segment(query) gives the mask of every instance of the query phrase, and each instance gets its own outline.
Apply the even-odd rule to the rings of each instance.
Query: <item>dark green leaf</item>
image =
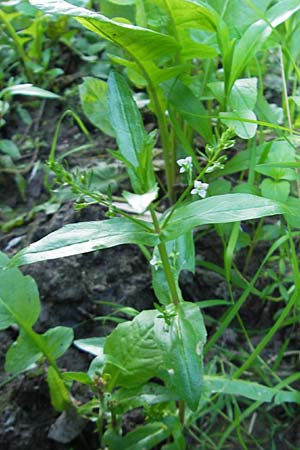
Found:
[[[162,362],[161,350],[157,346],[153,329],[154,319],[158,313],[156,310],[148,310],[142,312],[131,321],[120,324],[115,329],[106,339],[104,348],[104,352],[109,362],[105,365],[104,373],[110,375],[114,385],[131,388],[144,383],[157,374],[159,368]]]
[[[170,313],[174,310],[175,316],[171,318],[169,324],[159,315],[155,320],[155,335],[159,345],[162,350],[166,366],[169,372],[172,385],[181,399],[185,400],[191,409],[195,410],[199,403],[201,393],[203,390],[203,374],[202,353],[203,347],[206,341],[206,332],[201,312],[197,305],[185,302],[176,307],[170,306],[168,309]]]

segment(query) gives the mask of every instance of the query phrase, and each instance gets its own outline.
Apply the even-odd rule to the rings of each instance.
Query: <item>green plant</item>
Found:
[[[49,362],[48,379],[53,406],[59,410],[71,408],[67,388],[69,382],[78,381],[91,387],[95,396],[93,401],[78,408],[78,413],[91,417],[97,415],[97,426],[102,444],[111,448],[151,448],[165,440],[164,449],[185,449],[184,426],[191,426],[199,409],[216,392],[241,395],[258,402],[300,402],[298,391],[282,389],[281,385],[269,387],[256,383],[205,372],[202,359],[206,338],[206,331],[199,305],[184,300],[177,280],[182,269],[193,271],[195,262],[193,246],[192,230],[200,225],[233,222],[278,214],[292,215],[293,211],[280,202],[248,194],[226,194],[192,201],[191,197],[205,197],[207,186],[197,185],[192,189],[195,175],[190,159],[181,160],[179,165],[188,176],[189,186],[177,202],[159,219],[155,206],[157,192],[151,154],[154,136],[146,134],[141,117],[128,86],[121,75],[112,71],[108,83],[109,121],[118,142],[119,152],[114,153],[126,166],[133,191],[123,195],[138,213],[130,215],[117,208],[108,196],[98,191],[91,191],[85,177],[76,178],[52,156],[49,163],[59,182],[67,183],[78,196],[91,199],[107,207],[110,216],[108,220],[67,225],[16,254],[8,263],[4,256],[1,274],[5,288],[1,296],[1,329],[16,321],[23,332],[8,353],[6,367],[12,372],[18,372],[27,368],[43,354]],[[48,331],[44,336],[36,335],[31,328],[37,317],[36,292],[28,294],[26,301],[16,293],[10,291],[12,284],[23,291],[24,278],[14,266],[93,251],[127,243],[138,244],[152,267],[153,286],[159,303],[155,309],[140,312],[130,321],[122,322],[108,337],[80,341],[75,344],[97,356],[86,373],[60,372],[54,360],[70,345],[71,335],[69,330]],[[126,411],[139,406],[145,409],[148,419],[147,423],[124,436],[120,433],[121,419]],[[215,148],[222,149],[231,144],[231,131],[223,133]],[[20,319],[32,303],[32,320],[24,322]],[[53,339],[60,351],[53,350],[46,338],[54,333]],[[148,210],[152,221],[146,222],[138,216]],[[211,165],[208,159],[200,169],[203,175]],[[108,421],[104,430],[104,419]],[[30,285],[32,280],[25,278]]]
[[[69,171],[56,157],[53,144],[48,164],[59,183],[69,187],[78,200],[78,208],[95,202],[107,207],[108,220],[68,225],[19,252],[10,262],[4,261],[1,274],[6,285],[19,284],[21,275],[14,266],[83,253],[129,243],[138,245],[151,266],[153,288],[157,298],[155,309],[131,313],[133,320],[121,323],[109,336],[78,341],[74,344],[96,356],[87,373],[61,372],[45,346],[43,353],[50,364],[48,379],[53,406],[60,410],[70,408],[67,386],[76,381],[86,384],[95,395],[91,401],[76,408],[77,412],[96,421],[101,443],[111,449],[150,449],[161,442],[163,450],[184,449],[186,445],[184,434],[188,431],[209,448],[222,449],[233,431],[237,431],[239,444],[245,449],[242,424],[263,402],[270,402],[270,409],[279,404],[300,403],[299,393],[292,384],[300,378],[298,372],[282,379],[260,356],[277,331],[288,324],[297,324],[300,284],[295,239],[299,235],[289,227],[299,227],[298,172],[299,163],[295,144],[299,133],[293,130],[287,88],[283,96],[285,126],[279,125],[277,116],[263,96],[263,75],[257,62],[263,57],[257,50],[282,47],[283,82],[296,68],[297,50],[289,44],[297,30],[299,2],[294,0],[266,1],[262,6],[256,1],[245,0],[242,8],[237,0],[220,1],[160,0],[126,1],[123,20],[109,19],[103,15],[56,0],[45,2],[32,0],[31,3],[47,12],[75,17],[80,23],[119,48],[110,47],[112,64],[122,67],[131,84],[146,89],[149,107],[157,118],[158,132],[147,133],[135,102],[124,77],[112,70],[107,82],[87,77],[80,89],[82,108],[95,125],[117,140],[118,150],[109,152],[126,166],[132,192],[122,192],[131,209],[129,214],[116,204],[110,190],[105,191],[94,183],[89,173]],[[227,282],[229,298],[193,303],[183,296],[178,282],[182,270],[195,271],[195,262],[220,274]],[[284,301],[258,345],[254,347],[239,312],[251,294],[265,302]],[[214,225],[224,245],[224,269],[195,258],[193,229],[201,227],[202,238],[210,225]],[[238,368],[233,355],[218,347],[221,358],[203,363],[203,356],[216,347],[219,339],[236,318],[247,345],[238,357]],[[23,367],[14,366],[15,353],[8,351],[7,368],[14,372],[29,367],[42,353],[34,352],[22,334],[17,342],[24,359]],[[202,308],[218,305],[227,307],[207,344]],[[264,259],[248,281],[248,263],[258,242],[268,234],[272,243]],[[145,424],[122,436],[121,421],[126,412],[138,407],[144,408]],[[156,173],[153,162],[153,150],[159,139],[162,148],[166,186]],[[217,413],[229,424],[224,433],[216,433],[217,445],[211,437]],[[104,3],[104,11],[110,17],[121,14],[122,5],[112,0]],[[248,143],[247,147],[231,158],[234,134]],[[246,247],[248,251],[243,272],[238,269],[234,257],[240,249]],[[240,221],[261,218],[253,232],[241,231]],[[281,224],[264,225],[263,217],[281,213]],[[10,309],[15,297],[7,295],[1,302],[3,317]],[[264,143],[263,128],[272,129],[278,136]],[[260,277],[268,277],[271,284],[262,290],[255,285]],[[279,367],[287,345],[285,341],[273,365]],[[164,208],[158,182],[169,198],[168,210]],[[177,195],[174,186],[180,172],[183,191]],[[200,418],[206,421],[210,417],[208,429],[200,430],[198,424]],[[63,349],[70,339],[57,333]],[[245,397],[242,408],[234,395]],[[32,332],[30,322],[25,330],[30,338]],[[242,290],[237,297],[233,292],[234,286]],[[13,319],[3,322],[3,329],[11,323]],[[285,26],[291,31],[288,37],[284,34]],[[277,276],[274,262],[281,268]],[[44,336],[34,338],[42,343]],[[235,175],[229,181],[223,177]],[[281,298],[274,297],[276,289]]]

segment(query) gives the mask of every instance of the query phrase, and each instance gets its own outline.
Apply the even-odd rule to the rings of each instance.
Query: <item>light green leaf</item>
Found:
[[[224,194],[196,201],[178,208],[171,217],[164,231],[164,236],[166,240],[172,240],[179,236],[183,233],[197,226],[207,224],[226,223],[252,219],[278,214],[288,213],[289,209],[286,205],[261,197],[249,194]]]
[[[55,359],[55,360],[62,356],[70,346],[73,340],[73,336],[74,336],[72,328],[61,326],[57,326],[59,327],[52,328],[45,332],[40,338],[44,341],[44,345],[47,350],[48,354],[51,354],[51,357]]]
[[[111,247],[122,244],[131,243],[154,246],[158,241],[158,236],[151,232],[151,227],[142,221],[143,226],[125,219],[114,218],[109,220],[84,222],[67,225],[25,248],[15,255],[11,260],[10,264],[17,266],[34,262],[74,255]]]
[[[237,111],[246,110],[253,110],[255,106],[257,99],[257,78],[248,78],[244,79],[240,79],[236,80],[233,86],[230,96],[230,105],[233,110],[239,110]]]
[[[101,130],[106,134],[114,137],[114,132],[108,117],[108,106],[107,87],[107,83],[102,80],[96,78],[90,77],[85,77],[83,83],[79,87],[80,98],[82,107],[85,114],[92,124]]]
[[[220,376],[215,376],[207,375],[204,376],[205,390],[211,393],[227,394],[232,395],[240,395],[255,401],[266,402],[271,402],[275,400],[278,403],[291,402],[300,403],[300,394],[296,391],[287,391],[276,388],[276,386],[272,388],[260,384],[255,382],[242,380],[233,380]]]
[[[229,112],[221,112],[220,115],[221,120],[226,126],[234,128],[236,134],[243,139],[249,139],[255,136],[257,128],[257,124],[250,121],[257,121],[256,116],[253,111],[247,110],[236,110]]]
[[[42,355],[42,351],[30,336],[23,331],[22,330],[17,340],[11,345],[6,354],[5,370],[10,373],[16,374],[20,373],[24,371],[40,359]]]
[[[202,43],[198,43],[193,40],[190,32],[192,29],[203,30],[214,32],[216,28],[217,17],[213,10],[206,7],[193,1],[185,0],[153,0],[154,3],[166,13],[169,18],[169,28],[171,33],[173,33],[181,48],[180,55],[184,60],[189,60],[193,58],[208,58],[217,56],[216,50],[212,47]]]
[[[171,383],[181,399],[185,400],[191,409],[195,410],[199,403],[201,393],[203,390],[203,374],[202,353],[203,347],[206,341],[206,332],[201,312],[198,306],[192,303],[185,302],[175,307],[171,304],[168,308],[168,314],[174,313],[174,317],[170,318],[170,324],[166,323],[164,318],[158,316],[155,320],[155,335],[159,345],[162,349],[165,363],[170,375]]]
[[[268,150],[267,157],[263,164],[257,164],[254,169],[258,172],[271,177],[278,181],[283,179],[291,181],[297,179],[296,171],[289,167],[293,167],[293,162],[295,168],[297,167],[295,155],[295,151],[293,147],[289,142],[285,141],[274,141],[270,146]]]
[[[32,327],[38,318],[40,313],[39,293],[35,282],[31,277],[25,276],[16,268],[12,268],[8,269],[0,270],[0,330],[6,329],[13,324],[18,324],[19,327]]]
[[[39,88],[34,86],[31,84],[18,84],[20,85],[16,85],[8,87],[1,91],[1,96],[8,94],[13,96],[16,95],[32,96],[51,99],[55,99],[60,98],[60,96],[44,89]]]
[[[170,37],[147,29],[113,21],[100,14],[80,7],[76,7],[65,1],[61,0],[50,0],[46,2],[39,0],[30,0],[31,4],[49,14],[60,14],[74,17],[87,28],[108,40],[109,40],[122,47],[136,60],[143,66],[145,62],[154,60],[164,56],[170,56],[175,53],[178,48],[175,40]]]
[[[47,377],[47,382],[49,387],[52,406],[58,411],[61,412],[70,409],[71,405],[70,397],[67,389],[63,381],[59,376],[57,372],[52,368],[54,367],[49,367]]]
[[[122,386],[126,388],[131,388],[144,383],[157,374],[159,368],[162,363],[162,357],[161,352],[156,343],[153,329],[154,319],[158,313],[156,310],[148,310],[142,312],[129,322],[125,322],[117,326],[111,334],[106,339],[104,348],[104,352],[109,361],[105,366],[104,370],[104,374],[110,374],[113,386]]]
[[[263,196],[267,198],[273,199],[273,200],[282,202],[286,202],[290,192],[290,184],[287,180],[282,180],[276,181],[269,178],[265,178],[260,185],[261,191]]]
[[[32,278],[28,276],[24,276],[17,268],[5,268],[0,271],[0,330],[5,329],[13,324],[17,324],[20,330],[20,334],[16,342],[15,341],[7,352],[6,361],[6,370],[13,373],[18,373],[26,369],[35,362],[43,355],[51,362],[58,358],[65,352],[72,342],[73,336],[73,331],[65,327],[59,327],[49,330],[41,336],[33,331],[32,327],[38,318],[40,311],[40,307],[39,296],[36,284]]]
[[[247,78],[245,79],[240,79],[236,80],[234,84],[228,100],[228,106],[233,110],[253,110],[255,106],[257,99],[257,78]],[[224,82],[219,81],[217,82],[213,82],[208,84],[216,99],[222,104],[224,103],[225,95],[224,91],[225,87]]]
[[[42,335],[37,334],[32,330],[29,332],[21,328],[21,332],[18,338],[9,349],[6,355],[6,361],[5,368],[8,372],[15,373],[20,373],[26,369],[41,358],[43,354],[46,354],[52,358],[57,359],[64,354],[71,344],[73,339],[73,331],[71,328],[63,327],[56,327],[49,330]]]

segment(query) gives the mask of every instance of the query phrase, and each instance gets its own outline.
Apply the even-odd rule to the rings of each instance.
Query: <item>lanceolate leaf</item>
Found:
[[[108,82],[109,115],[111,124],[114,130],[118,145],[120,154],[127,167],[133,188],[137,194],[143,194],[154,188],[155,184],[155,178],[152,163],[152,148],[154,144],[153,136],[147,136],[142,119],[141,115],[133,98],[129,88],[124,78],[116,72],[111,71]]]
[[[242,380],[232,380],[227,377],[206,375],[204,377],[205,387],[205,391],[212,393],[228,394],[233,395],[239,395],[254,400],[262,402],[270,402],[275,401],[275,403],[279,404],[287,402],[291,402],[300,403],[300,394],[297,390],[289,391],[275,387],[277,386],[271,387],[265,386],[255,382]]]
[[[171,217],[164,231],[164,236],[166,240],[172,240],[179,236],[183,233],[197,226],[207,224],[227,223],[258,218],[278,214],[288,213],[289,209],[286,205],[261,197],[249,194],[227,194],[223,195],[211,197],[202,200],[196,201],[178,208]]]
[[[109,220],[101,221],[82,222],[68,225],[50,234],[44,238],[32,244],[15,255],[10,264],[16,266],[33,263],[39,261],[74,255],[111,247],[121,244],[132,243],[153,246],[158,242],[158,236],[151,232],[151,228],[146,223],[142,222],[143,226],[125,219],[114,218]]]

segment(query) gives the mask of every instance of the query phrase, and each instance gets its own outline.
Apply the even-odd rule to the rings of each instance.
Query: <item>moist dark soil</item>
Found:
[[[100,320],[112,310],[101,302],[112,302],[142,310],[152,308],[155,299],[151,284],[151,273],[144,257],[136,246],[126,245],[82,255],[38,263],[22,267],[22,271],[35,279],[39,288],[42,310],[34,329],[41,333],[54,326],[63,325],[73,328],[76,339],[90,337],[105,336],[114,326],[112,322]],[[0,450],[92,450],[100,448],[93,424],[87,422],[75,424],[82,431],[67,443],[60,442],[64,439],[53,440],[53,429],[63,422],[62,431],[67,422],[55,412],[51,405],[43,366],[12,379],[4,370],[5,353],[19,333],[15,327],[0,333]],[[10,256],[20,249],[68,223],[107,219],[103,207],[94,205],[75,212],[72,202],[65,201],[54,214],[42,211],[26,217],[21,225],[12,227],[0,235],[0,248]],[[26,174],[27,188],[25,201],[19,194],[13,177],[6,174],[0,178],[0,201],[21,213],[47,200],[50,196],[43,184],[43,171],[34,176],[31,170]],[[180,282],[185,298],[191,301],[214,299],[230,299],[224,277],[197,266],[196,273],[182,272]],[[279,306],[275,304],[263,304],[256,298],[250,296],[240,316],[250,330],[264,330],[269,327]],[[197,257],[221,266],[223,262],[223,249],[221,241],[215,233],[209,233],[197,242]],[[226,331],[208,358],[208,362],[218,354],[218,348],[227,349],[236,357],[237,364],[245,343],[239,339],[239,323],[234,323]],[[59,361],[60,369],[74,371],[86,371],[91,360],[89,355],[72,346]],[[300,449],[300,435],[296,421],[281,427],[273,441],[283,449],[287,441],[295,444],[294,450]],[[109,143],[104,137],[96,138],[96,149],[72,158],[71,164],[85,166],[98,158]],[[82,136],[77,137],[78,128],[68,124],[62,130],[59,152],[82,144]],[[204,310],[209,335],[216,331],[217,321],[227,310],[223,307],[215,307]],[[290,329],[283,328],[262,356],[274,357],[279,351]],[[124,431],[130,431],[144,420],[140,410],[135,410],[124,418]],[[43,140],[50,143],[55,124],[48,119],[43,124]],[[89,399],[89,393],[75,384],[73,395],[79,404]],[[262,244],[255,253],[253,272],[265,254],[266,248]],[[259,435],[264,437],[265,450],[271,448],[271,440],[266,439],[264,427],[259,427]],[[288,360],[286,368],[288,374],[296,370],[297,360]],[[46,159],[49,149],[49,143],[36,157],[41,160]],[[278,407],[273,413],[279,419],[285,420],[283,408]],[[261,340],[261,332],[250,335],[254,346]],[[290,338],[299,348],[299,336],[294,329]],[[242,252],[237,262],[242,266],[245,258]],[[192,441],[189,448],[194,449],[201,448]],[[235,444],[228,449],[240,450]]]

